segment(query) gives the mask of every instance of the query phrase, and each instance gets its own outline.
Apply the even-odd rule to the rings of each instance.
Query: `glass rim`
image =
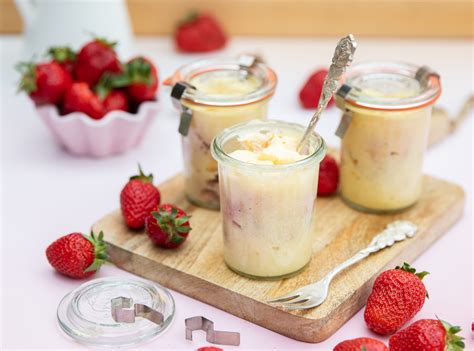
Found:
[[[390,98],[359,96],[350,91],[344,99],[347,104],[359,107],[377,110],[389,110],[396,111],[422,108],[434,104],[441,94],[441,83],[438,74],[434,74],[429,76],[426,84],[419,93],[413,96],[401,98]],[[416,73],[421,66],[401,61],[382,60],[378,61],[367,61],[358,63],[352,66],[345,76],[345,84],[353,88],[357,88],[357,85],[351,85],[353,81],[364,76],[374,74],[390,74],[415,79]]]
[[[275,127],[280,126],[284,126],[301,130],[301,137],[305,131],[306,127],[300,124],[296,123],[279,120],[250,120],[230,127],[223,130],[213,139],[211,146],[211,153],[214,159],[218,162],[225,162],[241,168],[249,168],[268,171],[278,171],[300,167],[315,162],[321,162],[325,155],[327,150],[327,146],[323,138],[317,133],[313,131],[310,137],[318,143],[315,147],[313,152],[304,158],[291,163],[272,165],[250,163],[233,158],[222,149],[222,145],[232,137],[238,134],[239,131],[247,129],[249,127],[253,127],[256,129],[259,127],[271,126]]]
[[[212,95],[197,91],[189,92],[187,89],[182,96],[182,101],[194,104],[212,106],[233,106],[244,105],[258,102],[267,98],[273,95],[277,84],[277,77],[275,72],[268,66],[264,63],[258,62],[249,68],[242,67],[239,60],[239,55],[232,57],[215,57],[196,60],[180,67],[171,78],[167,80],[169,84],[173,85],[181,81],[188,83],[195,77],[208,72],[229,70],[234,71],[244,71],[257,76],[262,79],[262,84],[255,90],[249,93],[241,95]]]

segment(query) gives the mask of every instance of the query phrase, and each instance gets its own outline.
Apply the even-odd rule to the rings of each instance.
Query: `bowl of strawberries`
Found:
[[[77,52],[68,47],[53,47],[47,51],[48,61],[39,63],[25,62],[19,63],[17,67],[21,75],[19,89],[26,92],[34,103],[38,113],[52,133],[56,141],[69,152],[76,155],[103,157],[124,152],[138,145],[142,140],[158,110],[157,95],[159,84],[157,69],[149,59],[141,56],[134,57],[126,62],[120,61],[114,48],[116,44],[101,38],[94,38]]]

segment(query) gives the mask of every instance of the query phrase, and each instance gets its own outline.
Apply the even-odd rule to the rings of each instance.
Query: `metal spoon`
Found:
[[[357,44],[353,35],[351,34],[341,39],[337,44],[329,71],[325,78],[317,109],[312,118],[297,148],[297,152],[307,152],[306,148],[308,139],[319,119],[321,114],[326,107],[332,96],[336,92],[338,83],[345,72],[347,67],[352,63],[355,50],[356,50]]]

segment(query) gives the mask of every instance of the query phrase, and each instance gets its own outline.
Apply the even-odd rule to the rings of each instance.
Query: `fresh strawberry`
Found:
[[[135,57],[124,65],[124,69],[122,73],[115,74],[109,73],[104,74],[95,88],[100,96],[105,96],[113,89],[124,88],[131,102],[136,105],[148,100],[155,100],[159,82],[157,70],[151,61],[143,57]]]
[[[103,231],[96,236],[93,232],[90,236],[75,232],[64,236],[58,239],[48,246],[46,253],[47,258],[50,264],[60,273],[73,278],[79,279],[89,277],[95,273],[107,259],[106,246],[103,240]]]
[[[66,46],[59,46],[55,47],[48,48],[47,55],[64,68],[72,75],[73,75],[76,58],[76,54],[70,47]]]
[[[308,79],[302,88],[299,93],[299,98],[301,103],[304,108],[316,108],[318,104],[319,99],[322,92],[322,87],[326,76],[329,70],[325,69],[320,69],[312,74]],[[335,99],[331,98],[328,104],[328,108],[329,107],[335,104],[334,100]]]
[[[197,351],[225,351],[221,348],[217,347],[208,346],[206,347],[202,347],[197,349]]]
[[[105,110],[103,105],[101,101],[97,95],[92,91],[87,83],[83,82],[74,82],[65,94],[63,108],[63,113],[67,114],[73,112],[82,112],[94,119],[101,119],[105,114]]]
[[[337,192],[339,181],[339,168],[337,163],[335,159],[330,155],[326,155],[320,164],[318,184],[318,188],[317,192],[318,196],[328,196],[333,194]]]
[[[131,100],[138,103],[151,100],[155,100],[159,82],[157,70],[151,61],[142,57],[138,57],[129,61],[126,65],[126,70],[130,83],[127,87],[127,93]]]
[[[120,196],[120,200],[122,215],[127,226],[133,229],[142,229],[145,225],[145,218],[151,211],[157,207],[160,202],[160,191],[152,184],[153,180],[153,174],[145,175],[139,164],[139,175],[132,176],[122,190]]]
[[[421,279],[429,273],[425,272],[416,273],[416,270],[406,263],[401,267],[397,267],[393,269],[382,272],[377,278],[374,283],[373,288],[368,300],[364,316],[367,326],[375,332],[384,335],[393,334],[420,311],[427,296],[427,291]]]
[[[108,42],[107,40],[101,38],[97,38],[83,46],[77,55],[75,69],[75,75],[78,80],[88,83],[91,87],[96,85],[96,84],[105,72],[117,73],[122,71],[121,64],[114,49],[115,43]]]
[[[17,65],[17,70],[22,74],[19,85],[19,89],[28,93],[31,98],[37,105],[50,104],[59,104],[62,100],[65,93],[72,83],[72,78],[68,71],[56,62],[52,61],[45,63],[38,64],[30,63],[26,63],[22,62]]]
[[[423,319],[417,321],[409,326],[390,337],[389,342],[390,351],[456,351],[463,350],[465,346],[463,338],[457,335],[462,329],[457,326],[452,326],[445,321],[432,319]]]
[[[189,222],[189,218],[183,210],[173,205],[167,204],[159,205],[156,210],[152,212],[146,217],[145,226],[146,232],[153,243],[161,247],[169,249],[177,248],[179,246],[185,241],[191,229]]]
[[[366,337],[356,338],[357,339],[346,340],[338,344],[334,347],[333,351],[363,351],[361,350],[370,351],[389,351],[389,348],[382,342],[378,340]]]
[[[191,13],[180,23],[175,33],[175,42],[178,49],[184,52],[204,52],[213,51],[224,47],[227,41],[227,37],[219,24],[215,18],[209,14],[206,13],[202,14]]]
[[[128,111],[129,109],[128,99],[126,94],[122,91],[118,90],[114,90],[109,93],[102,102],[106,113],[111,111],[116,110]]]

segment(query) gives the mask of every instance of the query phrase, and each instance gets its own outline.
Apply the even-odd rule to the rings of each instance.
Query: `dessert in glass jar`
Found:
[[[305,267],[311,259],[313,239],[313,214],[317,192],[319,164],[326,152],[326,146],[324,140],[314,132],[310,137],[307,153],[300,153],[296,151],[305,129],[302,125],[280,121],[268,120],[243,123],[224,130],[212,142],[212,155],[218,162],[221,205],[223,220],[224,246],[224,258],[227,265],[234,271],[248,277],[262,279],[276,279],[293,275]]]
[[[419,199],[422,188],[422,169],[424,153],[427,145],[431,116],[431,106],[440,95],[441,91],[439,76],[428,68],[404,63],[392,62],[373,62],[354,65],[348,73],[345,84],[341,87],[336,95],[337,104],[344,112],[339,131],[342,138],[341,149],[340,187],[342,197],[347,204],[356,209],[368,212],[385,213],[403,210],[413,205]]]
[[[200,60],[180,68],[170,80],[174,84],[172,95],[174,103],[181,111],[181,119],[179,131],[182,135],[185,183],[185,191],[189,201],[198,206],[214,209],[219,209],[219,193],[217,165],[210,152],[210,145],[213,138],[222,130],[235,124],[254,119],[266,119],[268,103],[275,90],[277,79],[275,74],[269,67],[250,56],[241,56],[234,58],[220,58]]]

